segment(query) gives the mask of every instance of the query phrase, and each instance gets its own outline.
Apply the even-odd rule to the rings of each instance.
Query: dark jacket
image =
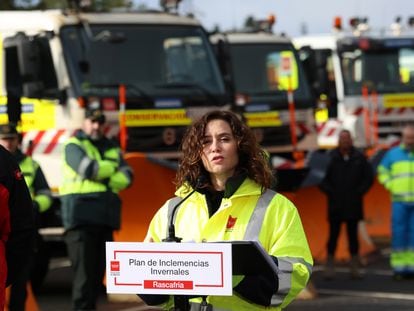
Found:
[[[4,185],[0,183],[0,310],[3,310],[5,302],[5,291],[7,275],[6,249],[6,244],[10,230],[10,222],[8,201],[9,197],[9,191]]]
[[[33,207],[31,197],[19,167],[17,163],[11,154],[0,145],[0,183],[7,188],[9,195],[9,207],[10,227],[11,229],[6,246],[6,253],[8,269],[7,285],[12,284],[15,277],[23,265],[27,264],[33,254],[34,250],[35,226],[33,214]]]
[[[326,193],[328,201],[328,218],[331,220],[359,220],[363,219],[363,195],[368,191],[372,184],[374,179],[374,174],[373,169],[363,154],[353,147],[348,159],[344,159],[338,148],[331,151],[330,156],[331,160],[327,168],[326,174],[320,185],[320,189]]]

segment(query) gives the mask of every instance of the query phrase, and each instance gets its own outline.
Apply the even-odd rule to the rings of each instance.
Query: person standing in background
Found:
[[[48,210],[52,204],[52,198],[50,189],[43,172],[38,163],[31,157],[24,154],[19,147],[21,140],[15,125],[11,123],[0,125],[0,144],[12,154],[17,162],[23,174],[23,176],[30,192],[33,204],[35,220],[35,224],[38,222],[39,214]],[[27,267],[22,267],[21,272],[21,278],[12,285],[10,292],[9,307],[10,311],[19,310],[24,310],[25,303],[27,296],[27,282],[30,280],[31,270],[36,269],[35,260]],[[35,255],[35,259],[38,251],[41,246],[43,241],[41,235],[37,233],[36,236]]]
[[[358,223],[364,218],[363,213],[363,198],[365,193],[369,190],[373,183],[374,177],[373,169],[367,160],[365,156],[354,147],[351,133],[347,130],[342,130],[339,134],[338,147],[334,149],[330,152],[330,162],[328,165],[325,177],[319,185],[321,190],[326,194],[328,202],[328,210],[329,236],[327,246],[327,261],[325,269],[325,279],[333,279],[335,275],[334,263],[338,239],[342,223],[346,223],[349,251],[351,257],[350,268],[351,278],[359,279],[361,276],[359,269],[359,256]]]
[[[22,173],[12,154],[6,150],[3,146],[0,146],[0,177],[1,193],[2,223],[0,247],[0,289],[3,290],[3,286],[13,285],[27,275],[21,273],[29,266],[34,255],[35,225],[33,214],[33,207],[31,197]],[[0,291],[0,304],[4,304],[4,293]],[[4,247],[5,245],[6,265],[3,259]],[[4,211],[4,202],[7,202],[8,211]],[[8,226],[10,226],[10,232],[7,237]],[[5,284],[3,283],[6,275],[7,277]]]
[[[7,274],[6,249],[6,244],[10,231],[10,224],[9,205],[8,207],[9,199],[9,192],[7,188],[0,182],[0,310],[3,311],[5,304],[5,294]]]
[[[390,264],[393,271],[393,277],[397,280],[414,277],[414,124],[409,124],[403,127],[401,144],[392,148],[386,152],[377,169],[379,182],[390,192],[392,204],[392,217],[391,226],[392,231]]]
[[[61,196],[63,225],[65,229],[65,240],[73,270],[72,295],[72,310],[95,310],[97,298],[103,287],[103,279],[105,271],[105,242],[113,240],[113,231],[120,228],[121,212],[121,201],[118,193],[132,184],[133,172],[126,162],[118,145],[104,136],[105,114],[98,108],[86,109],[83,129],[79,131],[65,143],[63,155],[63,180],[59,192]]]

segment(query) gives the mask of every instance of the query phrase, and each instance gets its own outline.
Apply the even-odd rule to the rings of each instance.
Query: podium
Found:
[[[223,241],[223,243],[232,243],[232,263],[233,275],[254,275],[263,274],[268,275],[275,274],[275,271],[278,271],[278,268],[276,264],[263,248],[258,241]]]
[[[211,295],[222,296],[232,296],[234,290],[232,282],[232,275],[244,275],[248,277],[259,275],[277,278],[278,268],[271,256],[267,254],[258,241],[212,241],[208,243],[197,243],[193,242],[183,243],[114,242],[106,242],[106,270],[107,280],[106,285],[107,293],[122,294],[136,294],[147,295],[150,302],[152,297],[155,304],[163,303],[171,296],[174,300],[174,310],[186,311],[190,309],[189,299],[198,297],[202,297],[201,310],[208,310],[212,307],[206,302],[206,297]]]
[[[277,278],[278,267],[271,257],[263,248],[258,241],[244,241],[242,240],[238,241],[219,241],[215,243],[232,243],[232,275],[246,275],[250,276],[262,274],[267,275],[273,275]],[[178,311],[190,311],[189,299],[193,297],[180,295],[174,295],[174,306],[173,310]],[[204,295],[200,311],[201,310],[212,310],[211,307],[207,303]]]

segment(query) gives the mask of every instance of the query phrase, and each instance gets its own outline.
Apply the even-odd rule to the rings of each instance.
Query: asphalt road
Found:
[[[324,280],[322,272],[322,265],[315,265],[311,281],[316,290],[317,297],[309,300],[296,300],[284,310],[291,311],[329,311],[359,311],[379,310],[384,311],[395,311],[414,310],[414,280],[394,281],[389,268],[389,250],[385,247],[380,254],[368,259],[368,263],[363,268],[363,280],[352,280],[349,276],[349,269],[345,263],[339,265],[335,279],[330,281]],[[71,274],[68,260],[64,257],[53,261],[50,270],[41,289],[37,295],[37,301],[41,311],[70,311],[70,286]],[[143,305],[136,297],[130,295],[106,296],[103,292],[98,304],[98,311],[131,311],[154,310]]]
[[[354,280],[350,278],[349,268],[346,263],[340,264],[336,271],[336,276],[334,280],[325,280],[323,277],[323,265],[315,265],[311,280],[316,289],[317,297],[311,300],[296,300],[284,310],[291,311],[317,311],[326,311],[330,310],[341,311],[372,311],[376,310],[387,311],[395,311],[414,310],[414,279],[398,281],[394,280],[389,265],[389,248],[383,248],[380,253],[368,259],[368,262],[362,267],[363,277],[361,280]]]

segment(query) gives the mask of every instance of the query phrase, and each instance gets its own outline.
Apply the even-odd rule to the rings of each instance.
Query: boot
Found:
[[[328,255],[324,270],[324,277],[326,280],[330,280],[334,279],[335,275],[335,269],[334,260],[334,256],[330,255]]]
[[[359,258],[357,255],[353,255],[351,258],[350,263],[350,273],[351,279],[361,279],[362,277],[359,267],[360,261],[359,263]]]

